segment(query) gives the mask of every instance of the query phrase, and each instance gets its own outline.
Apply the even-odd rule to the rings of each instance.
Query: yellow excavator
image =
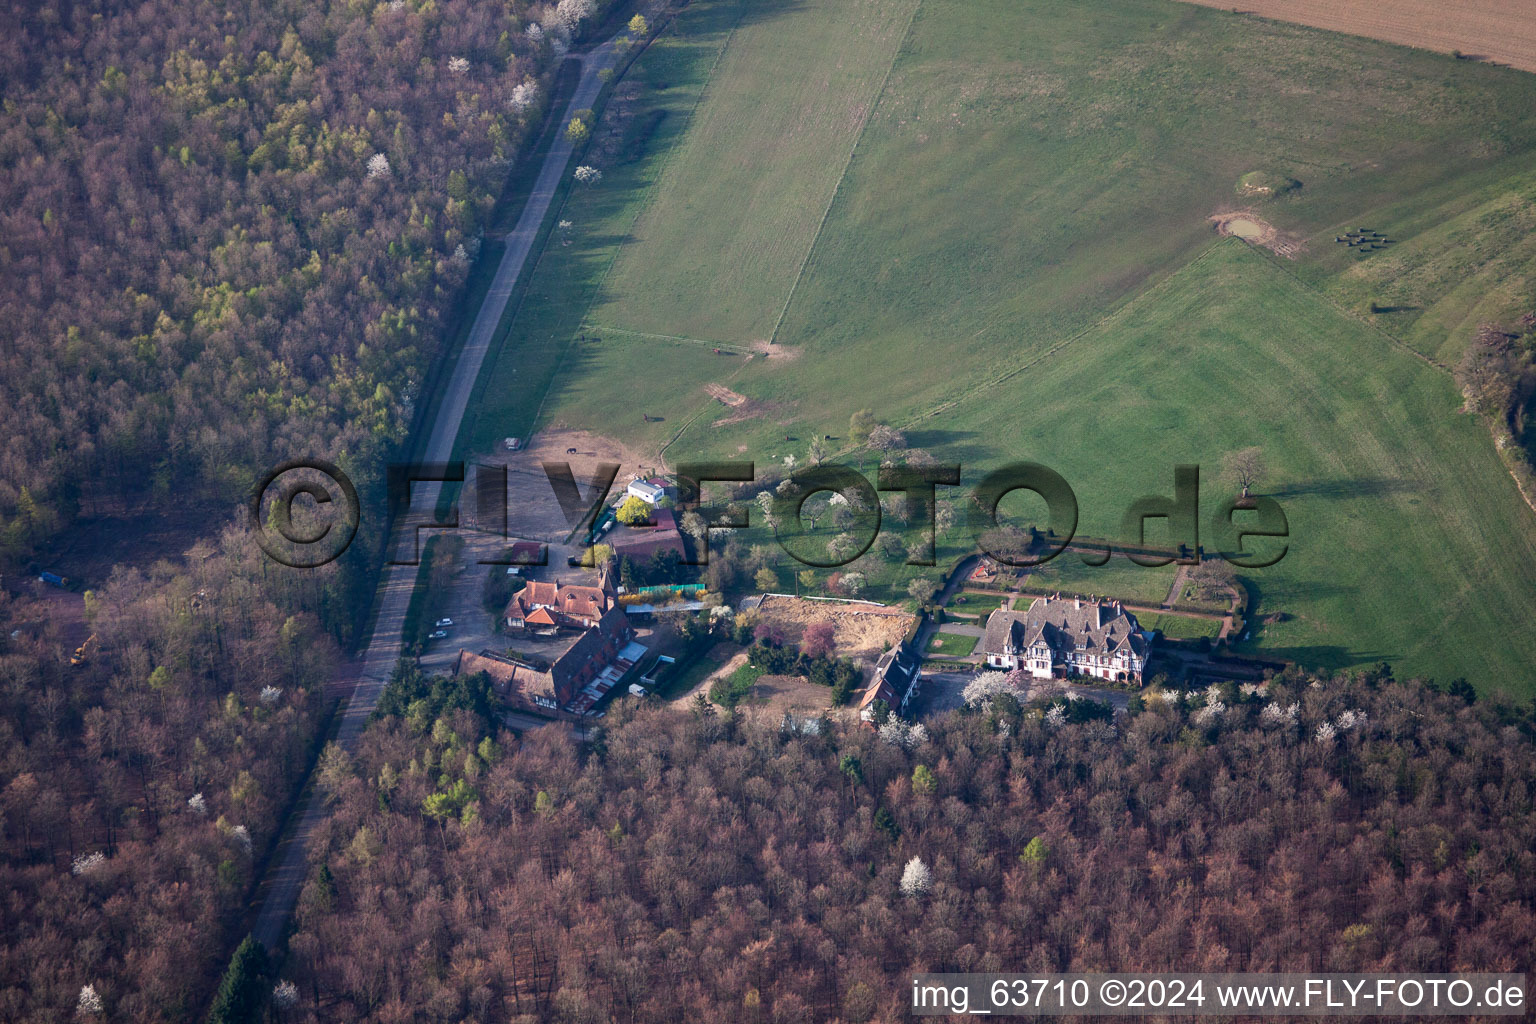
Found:
[[[94,632],[76,649],[70,660],[72,666],[80,666],[88,663],[98,646],[98,637]]]

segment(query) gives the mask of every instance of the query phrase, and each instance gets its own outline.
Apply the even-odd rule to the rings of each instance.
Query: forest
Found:
[[[259,864],[318,745],[326,684],[334,673],[339,651],[313,614],[283,610],[263,585],[264,557],[231,528],[216,546],[202,542],[189,552],[185,570],[162,562],[146,572],[121,570],[86,600],[96,644],[80,666],[58,658],[57,626],[45,604],[17,598],[0,605],[0,626],[7,636],[0,663],[0,1019],[67,1020],[92,992],[118,1021],[153,1021],[199,1017],[239,930]]]
[[[0,869],[0,1020],[201,1019],[245,923],[253,886],[296,791],[318,752],[343,655],[365,626],[380,525],[340,562],[306,574],[270,563],[232,517],[256,479],[284,458],[325,458],[343,467],[366,495],[378,491],[386,459],[404,450],[508,171],[544,117],[552,68],[606,4],[399,0],[378,3],[170,0],[114,5],[2,0],[0,62],[0,570],[26,570],[81,521],[206,508],[208,526],[176,549],[178,560],[96,567],[83,598],[34,592],[12,575],[0,600]]]
[[[864,1021],[905,1019],[905,976],[912,971],[1386,971],[1529,970],[1536,936],[1536,750],[1528,711],[1393,679],[1387,665],[1368,673],[1318,679],[1293,670],[1266,683],[1188,692],[1151,690],[1113,721],[1025,706],[1004,692],[918,726],[810,724],[624,702],[586,748],[556,729],[494,734],[467,701],[436,697],[374,722],[354,759],[332,752],[324,778],[334,803],[278,984],[290,987],[292,1018],[316,1021]]]
[[[188,502],[238,503],[266,468],[287,457],[321,457],[337,462],[363,487],[380,475],[382,458],[403,440],[490,211],[520,145],[543,113],[543,78],[573,29],[554,6],[450,0],[392,0],[383,4],[158,0],[124,6],[9,1],[0,50],[0,312],[4,323],[0,373],[0,556],[16,561],[80,517]]]

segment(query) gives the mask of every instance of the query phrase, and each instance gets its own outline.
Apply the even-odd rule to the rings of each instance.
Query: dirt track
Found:
[[[1536,7],[1527,0],[1406,0],[1248,0],[1235,7],[1245,13],[1447,53],[1460,50],[1466,56],[1536,72]],[[1184,0],[1198,5],[1233,10],[1233,0]]]

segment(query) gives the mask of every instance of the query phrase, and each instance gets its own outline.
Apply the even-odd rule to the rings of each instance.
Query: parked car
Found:
[[[452,626],[454,624],[452,619],[447,617],[437,620],[436,625],[439,628]]]
[[[447,631],[439,629],[429,634],[429,639],[437,640],[444,639],[448,636]]]

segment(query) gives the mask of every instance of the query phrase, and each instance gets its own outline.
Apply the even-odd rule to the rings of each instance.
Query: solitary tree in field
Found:
[[[766,593],[776,591],[780,584],[779,576],[772,568],[765,566],[757,571],[754,577],[754,582],[759,590]]]
[[[1249,499],[1251,490],[1267,470],[1261,447],[1253,446],[1229,453],[1225,457],[1223,463],[1224,474],[1237,486],[1241,488],[1243,501]]]
[[[589,137],[590,130],[586,123],[579,118],[573,118],[566,129],[566,137],[573,146],[579,145]]]
[[[774,498],[772,492],[764,491],[758,494],[757,502],[764,520],[770,528],[776,527],[776,520],[773,514]]]
[[[641,15],[637,13],[630,20],[627,24],[627,29],[630,34],[637,38],[642,38],[649,32],[649,26],[645,18]]]
[[[830,453],[830,446],[823,438],[817,437],[812,440],[809,447],[809,456],[813,463],[819,465]]]
[[[860,409],[850,416],[849,433],[851,440],[856,444],[863,445],[869,443],[871,432],[879,425],[871,409]]]
[[[884,452],[890,452],[903,449],[907,446],[907,440],[904,434],[900,431],[882,424],[872,428],[869,435],[868,444],[878,450]]]
[[[797,575],[797,587],[802,588],[807,591],[814,591],[818,582],[814,571],[810,569],[803,569]]]

